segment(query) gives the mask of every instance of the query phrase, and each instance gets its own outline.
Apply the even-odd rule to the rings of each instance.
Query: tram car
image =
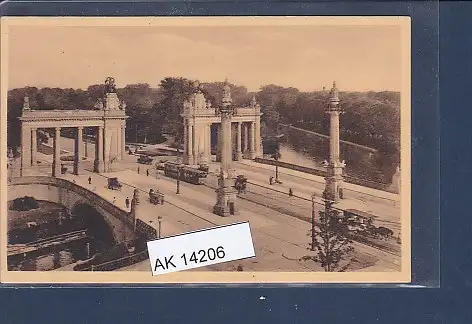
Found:
[[[169,177],[176,179],[178,178],[183,181],[194,184],[199,185],[203,184],[206,177],[208,173],[197,169],[186,166],[182,166],[178,163],[167,161],[164,166],[164,174]],[[179,175],[179,170],[181,170],[180,178]]]

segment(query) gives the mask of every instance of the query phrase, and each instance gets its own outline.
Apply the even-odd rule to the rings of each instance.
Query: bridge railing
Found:
[[[327,171],[323,168],[313,168],[307,167],[285,162],[280,161],[276,161],[271,159],[256,157],[254,162],[270,165],[277,165],[280,167],[302,172],[322,177],[326,177]],[[391,189],[388,183],[376,182],[347,175],[344,175],[343,178],[345,182],[375,189],[389,192],[394,193],[399,193],[396,191]]]
[[[112,203],[104,199],[97,194],[70,181],[64,179],[44,176],[26,176],[24,177],[12,178],[9,185],[25,185],[38,184],[58,187],[66,189],[78,194],[88,200],[93,202],[98,207],[113,215],[122,221],[130,225],[135,226],[135,219],[131,214],[123,210]]]

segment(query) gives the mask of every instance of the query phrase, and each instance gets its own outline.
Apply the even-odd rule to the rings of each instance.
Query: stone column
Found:
[[[103,158],[104,164],[103,166],[104,172],[109,172],[110,162],[110,155],[113,151],[112,146],[111,147],[112,141],[113,132],[110,128],[109,130],[109,125],[105,124],[105,126],[103,129]]]
[[[262,154],[261,149],[262,151],[261,143],[260,124],[260,116],[257,116],[256,118],[254,130],[255,134],[254,133],[255,141],[255,155],[257,156],[261,156]]]
[[[31,131],[31,165],[33,166],[37,164],[37,155],[36,157],[37,151],[37,130],[36,128],[32,128]]]
[[[121,127],[121,144],[120,148],[121,158],[123,161],[125,158],[126,151],[125,147],[126,145],[125,132],[126,126],[124,123]]]
[[[250,122],[249,141],[249,157],[250,159],[254,159],[256,154],[255,149],[255,124],[254,122]]]
[[[184,142],[183,149],[183,163],[188,163],[188,152],[189,154],[188,145],[188,122],[184,119],[183,123],[184,125],[184,131],[183,138]]]
[[[194,156],[193,131],[193,126],[190,121],[187,121],[185,128],[184,126],[185,132],[185,134],[184,138],[186,139],[185,152],[184,159],[184,163],[189,164],[189,165],[194,164]]]
[[[196,135],[197,132],[195,123],[192,123],[190,130],[192,147],[192,153],[193,159],[191,164],[195,164],[198,158],[198,144]]]
[[[238,121],[237,126],[236,139],[237,143],[236,148],[236,159],[237,161],[241,161],[242,159],[242,138],[242,123]]]
[[[97,133],[96,143],[95,148],[96,148],[94,166],[94,172],[95,172],[99,173],[104,172],[104,162],[103,157],[104,159],[103,140],[103,126],[98,126]]]
[[[31,150],[31,128],[23,125],[23,122],[21,125],[21,151],[20,164],[21,162],[20,169],[20,176],[23,176],[25,171],[31,163],[31,156],[30,158]]]
[[[211,162],[212,162],[212,152],[211,135],[211,123],[207,124],[207,131],[206,129],[207,135],[207,147],[208,161]]]
[[[83,155],[83,127],[77,127],[76,132],[75,144],[74,151],[74,166],[73,173],[78,176],[81,172],[81,167]]]
[[[216,161],[219,162],[221,161],[222,148],[221,145],[222,140],[221,135],[222,131],[221,128],[221,124],[217,124],[217,144]]]
[[[60,127],[56,127],[55,129],[55,133],[53,145],[53,165],[52,176],[55,177],[59,177],[61,173],[61,169],[60,150],[60,132],[61,128]]]

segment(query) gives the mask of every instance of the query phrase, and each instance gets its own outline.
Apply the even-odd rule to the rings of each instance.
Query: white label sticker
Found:
[[[163,274],[173,272],[200,267],[236,260],[254,257],[255,255],[249,223],[246,222],[233,224],[191,232],[147,242],[149,257],[153,275]]]

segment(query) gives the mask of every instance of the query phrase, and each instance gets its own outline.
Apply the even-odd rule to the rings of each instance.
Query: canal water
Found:
[[[29,254],[25,259],[21,256],[8,259],[8,271],[48,271],[58,269],[69,265],[81,260],[85,260],[101,250],[99,243],[92,239],[85,239],[83,240],[70,243],[58,247],[54,250],[46,253]],[[87,252],[87,243],[89,243],[90,249],[89,255]]]
[[[68,215],[63,206],[51,202],[39,201],[39,208],[27,211],[20,211],[8,210],[8,216],[9,220],[8,241],[9,246],[26,244],[59,235],[89,228],[92,225],[84,223],[82,217],[72,217]],[[13,271],[48,271],[58,269],[74,263],[80,260],[85,260],[92,257],[94,254],[103,252],[110,248],[110,244],[104,243],[96,239],[96,237],[86,237],[79,240],[67,243],[30,253],[25,256],[19,255],[8,257],[8,270]],[[93,230],[88,230],[89,235],[93,233]]]

